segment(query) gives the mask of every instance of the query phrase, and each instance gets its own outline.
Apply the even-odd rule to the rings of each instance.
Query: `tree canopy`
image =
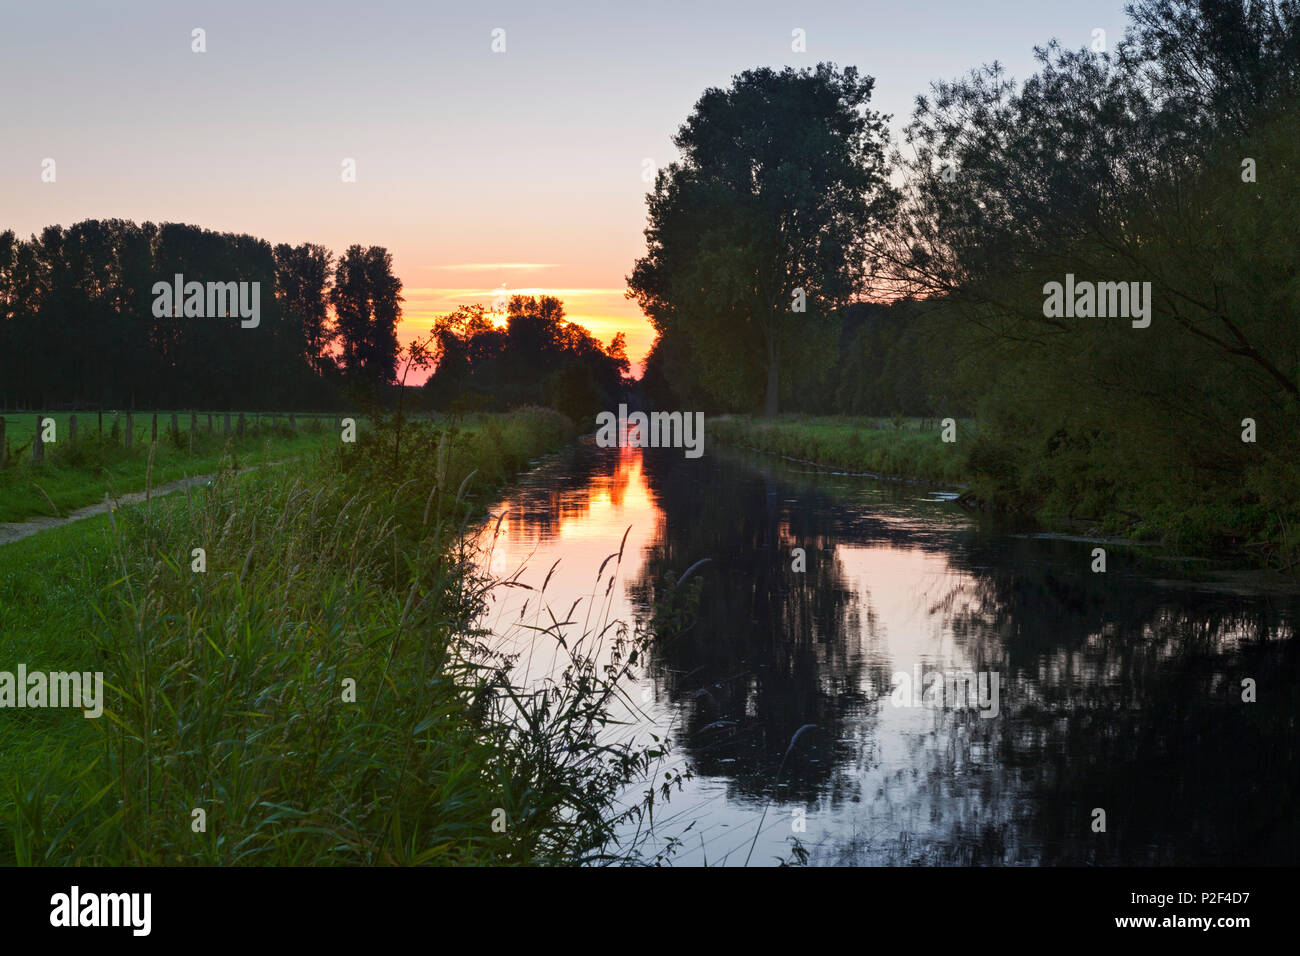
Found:
[[[316,244],[274,246],[253,236],[212,231],[185,224],[114,220],[85,220],[69,227],[51,226],[27,240],[0,232],[0,406],[52,408],[58,406],[261,408],[327,407],[337,403],[340,386],[353,381],[371,388],[390,385],[395,378],[401,282],[392,273],[392,258],[384,248],[352,246],[335,266],[332,252]],[[227,315],[192,317],[176,306],[170,314],[155,315],[155,283],[172,283],[178,273],[188,282],[259,283],[261,320],[252,328]]]
[[[508,301],[505,327],[495,325],[482,305],[464,306],[436,321],[433,331],[433,357],[437,367],[424,386],[428,405],[442,409],[500,409],[525,404],[552,405],[580,424],[590,424],[600,410],[613,408],[623,390],[629,366],[622,332],[606,348],[585,329],[566,319],[561,300],[551,296],[532,297],[515,295]]]
[[[867,234],[889,206],[891,195],[885,180],[885,118],[867,108],[875,80],[825,62],[807,70],[759,68],[737,75],[729,89],[707,89],[674,139],[682,158],[659,171],[648,203],[647,252],[628,277],[629,289],[660,335],[657,357],[675,390],[707,407],[778,410],[780,399],[833,362],[839,310],[863,289]]]

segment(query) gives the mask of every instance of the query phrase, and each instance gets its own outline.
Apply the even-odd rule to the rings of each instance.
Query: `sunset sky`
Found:
[[[623,289],[634,259],[644,251],[645,160],[662,165],[676,157],[669,139],[707,86],[726,86],[734,73],[760,65],[853,64],[878,79],[873,107],[893,115],[895,132],[928,84],[997,58],[1018,78],[1032,71],[1031,47],[1057,36],[1069,47],[1086,46],[1100,27],[1112,45],[1123,35],[1123,0],[1031,0],[868,2],[451,3],[314,0],[310,3],[222,2],[4,3],[0,8],[0,75],[7,93],[0,117],[0,227],[26,236],[48,225],[98,218],[185,222],[290,243],[319,242],[339,253],[351,243],[387,246],[406,289],[402,340],[428,331],[432,317],[464,303],[489,302],[497,291],[561,296],[569,315],[605,342],[624,330],[634,362],[648,350],[654,334]],[[206,53],[191,52],[191,30],[206,30]],[[807,53],[791,52],[791,32],[806,31]],[[40,181],[45,158],[56,160],[57,182]],[[505,29],[506,52],[491,52],[494,28]],[[356,183],[341,181],[344,159],[356,161]]]

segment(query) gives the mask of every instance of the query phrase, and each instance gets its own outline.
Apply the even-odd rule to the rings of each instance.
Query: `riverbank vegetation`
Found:
[[[794,105],[805,88],[836,94],[824,68],[764,89],[784,105],[751,124],[722,154],[696,149],[662,174],[649,200],[648,252],[628,282],[662,334],[647,362],[646,387],[659,405],[727,412],[773,411],[769,353],[784,349],[776,386],[782,410],[807,413],[971,419],[974,427],[959,441],[962,477],[984,506],[1058,518],[1086,519],[1110,532],[1163,540],[1180,549],[1217,553],[1250,551],[1277,568],[1300,562],[1300,295],[1296,282],[1294,229],[1300,210],[1295,170],[1300,167],[1300,17],[1291,3],[1230,0],[1138,0],[1127,7],[1132,25],[1115,47],[1095,35],[1075,48],[1054,41],[1037,50],[1038,72],[1017,82],[996,64],[936,84],[918,103],[892,159],[889,184],[876,183],[874,218],[858,217],[852,239],[862,241],[866,269],[846,266],[825,283],[820,262],[810,272],[785,219],[814,223],[834,205],[800,189],[803,151],[820,143],[820,130]],[[696,245],[730,234],[747,236],[735,252],[775,264],[774,294],[760,302],[726,295],[746,270],[691,256]],[[748,116],[739,106],[721,117],[722,91],[709,91],[681,132],[684,143]],[[701,188],[712,198],[710,231],[691,231],[682,198]],[[830,170],[857,156],[860,177],[874,176],[876,151],[844,144]],[[689,264],[706,261],[719,297],[699,297]],[[857,110],[865,135],[878,135],[858,98],[843,93],[831,115]],[[786,437],[773,447],[789,455],[825,436],[821,422],[802,439]],[[760,336],[772,308],[781,312],[778,338]],[[735,98],[755,85],[747,73],[736,78]],[[757,184],[729,190],[739,168]],[[1053,300],[1053,288],[1078,290],[1067,304]],[[866,302],[843,306],[845,288]]]
[[[741,416],[723,416],[707,420],[707,432],[709,440],[850,472],[889,478],[923,479],[955,485],[963,483],[967,470],[959,442],[947,443],[936,440],[941,424],[919,419],[882,419],[824,416],[785,415],[772,418]],[[960,436],[965,429],[961,423],[954,422],[954,435]]]
[[[617,827],[643,806],[614,800],[633,781],[653,777],[661,749],[601,737],[643,634],[627,634],[609,656],[605,623],[583,634],[568,626],[514,635],[489,635],[476,623],[495,582],[483,572],[474,544],[483,490],[573,437],[572,423],[549,409],[525,409],[458,427],[389,420],[309,467],[222,475],[210,485],[48,532],[0,549],[0,619],[8,655],[33,670],[103,671],[106,701],[98,721],[68,709],[9,710],[0,728],[0,859],[23,864],[500,864],[629,861],[638,848],[610,843]],[[532,641],[555,646],[570,666],[544,686],[521,686],[511,680],[513,656]],[[202,547],[206,567],[196,571],[194,549]]]
[[[1296,111],[1300,89],[1300,21],[1286,5],[1162,1],[1132,4],[1133,26],[1115,52],[1071,51],[1052,43],[1039,52],[1040,72],[1017,85],[994,66],[942,85],[920,102],[906,133],[912,159],[899,162],[907,177],[897,220],[873,250],[896,293],[926,298],[920,323],[942,344],[925,371],[973,411],[978,426],[966,455],[972,489],[985,503],[1055,517],[1088,518],[1113,531],[1162,539],[1179,548],[1220,553],[1252,548],[1284,567],[1300,550],[1300,378],[1300,340],[1291,224],[1300,211],[1294,179],[1300,148]],[[1123,284],[1130,302],[1106,317],[1081,294],[1063,318],[1048,307],[1048,289],[1074,281]]]

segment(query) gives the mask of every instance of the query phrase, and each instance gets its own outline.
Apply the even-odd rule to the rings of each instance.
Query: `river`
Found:
[[[579,444],[524,475],[492,509],[501,519],[494,567],[543,592],[559,620],[577,600],[572,619],[645,620],[654,596],[699,559],[703,591],[693,627],[656,644],[632,694],[639,710],[618,734],[667,737],[672,751],[666,767],[692,774],[639,832],[650,851],[670,849],[673,865],[773,865],[803,845],[810,865],[1144,865],[1297,863],[1297,595],[1250,576],[1214,575],[1199,581],[1154,554],[1108,548],[1105,572],[1093,571],[1095,542],[1040,537],[999,520],[968,514],[942,493],[917,485],[839,476],[783,461],[714,449],[696,460],[672,450],[600,449]],[[491,611],[497,628],[538,608],[537,590],[505,589]],[[529,648],[528,667],[541,674],[558,659]],[[622,560],[596,571],[627,535]]]

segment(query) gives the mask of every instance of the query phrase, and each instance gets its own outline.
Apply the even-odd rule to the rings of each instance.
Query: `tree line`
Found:
[[[707,90],[676,137],[683,159],[660,172],[648,200],[647,252],[629,275],[629,286],[660,334],[647,363],[647,385],[659,402],[718,411],[846,411],[974,417],[966,448],[974,484],[989,501],[1087,516],[1122,515],[1134,527],[1196,534],[1279,535],[1300,512],[1300,300],[1296,280],[1295,223],[1300,220],[1300,6],[1290,0],[1138,0],[1127,7],[1131,24],[1112,50],[1096,38],[1075,50],[1054,41],[1036,49],[1037,71],[1018,83],[994,62],[919,95],[901,142],[891,146],[879,117],[868,108],[871,80],[850,67],[740,73],[729,90]],[[1084,283],[1150,283],[1150,325],[1102,313],[1080,298],[1078,311],[1052,309],[1048,289]]]
[[[275,245],[250,235],[214,232],[191,224],[86,220],[68,227],[50,226],[25,241],[10,231],[0,233],[0,407],[49,409],[63,407],[292,409],[337,407],[350,393],[379,393],[395,381],[398,361],[396,326],[401,314],[401,282],[392,272],[392,257],[383,247],[352,245],[339,257],[319,244]],[[187,282],[259,283],[261,315],[256,327],[243,327],[237,317],[186,315],[178,302],[171,313],[156,308],[155,285],[172,283],[178,274]]]
[[[630,368],[623,333],[618,333],[607,348],[582,327],[566,319],[562,301],[553,296],[514,296],[506,304],[504,327],[496,325],[483,305],[466,305],[435,320],[428,352],[435,369],[423,388],[426,407],[442,410],[502,410],[529,404],[553,406],[582,427],[591,426],[599,411],[614,408],[626,388],[625,378]]]

